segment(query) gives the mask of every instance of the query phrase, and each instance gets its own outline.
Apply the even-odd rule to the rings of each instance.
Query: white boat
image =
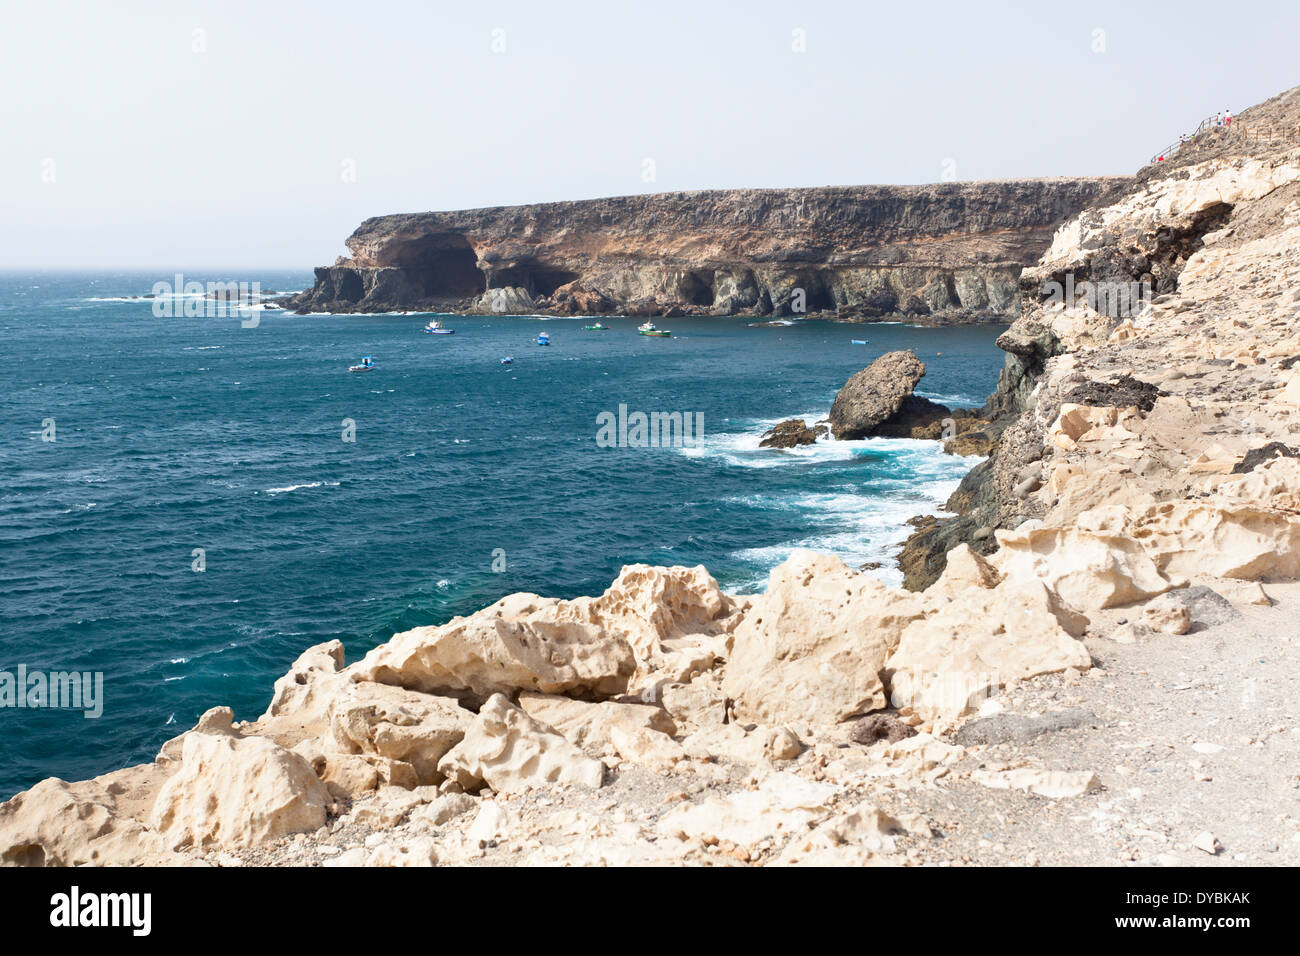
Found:
[[[432,320],[424,328],[424,332],[428,334],[445,335],[454,334],[455,330],[451,329],[445,328],[440,320]]]

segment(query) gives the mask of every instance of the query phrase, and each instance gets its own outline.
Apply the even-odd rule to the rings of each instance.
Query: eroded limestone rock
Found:
[[[135,820],[117,813],[108,794],[97,797],[87,793],[85,784],[72,785],[57,778],[48,778],[0,805],[0,866],[106,866],[175,865],[186,861],[173,853],[164,838]]]
[[[502,695],[496,693],[485,703],[462,741],[444,756],[438,767],[439,771],[467,791],[479,790],[485,783],[497,792],[518,792],[551,784],[578,785],[596,789],[603,784],[604,768],[601,762],[588,756],[554,730],[533,718]]]
[[[756,600],[734,635],[734,644],[722,684],[723,693],[734,700],[737,713],[763,723],[780,724],[798,721],[830,724],[886,706],[886,692],[879,674],[904,628],[922,615],[921,602],[912,594],[888,587],[871,577],[853,571],[835,557],[799,550],[771,573],[767,592]]]
[[[191,734],[185,738],[180,768],[160,790],[151,815],[151,827],[164,836],[170,848],[250,847],[294,833],[315,830],[324,823],[331,799],[327,790],[306,760],[263,737],[239,738],[225,735]]]

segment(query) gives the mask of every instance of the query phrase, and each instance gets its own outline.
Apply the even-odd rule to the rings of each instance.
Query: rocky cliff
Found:
[[[383,216],[367,220],[346,240],[351,256],[317,269],[315,286],[286,303],[299,311],[364,312],[415,309],[467,312],[663,315],[830,315],[851,321],[903,315],[936,323],[1008,319],[1019,310],[1018,273],[1042,254],[1058,224],[1125,180],[1091,178],[993,181],[929,185],[709,191],[631,196],[584,201]]]
[[[1249,454],[1274,442],[1291,449],[1299,384],[1291,385],[1300,346],[1294,331],[1300,308],[1300,142],[1299,87],[1243,112],[1230,128],[1210,128],[1192,139],[1174,156],[1144,168],[1130,185],[1104,196],[1061,227],[1040,261],[1021,275],[1022,314],[997,342],[1008,354],[997,389],[981,413],[1000,437],[995,453],[970,473],[947,505],[957,518],[925,522],[905,546],[901,559],[908,587],[924,588],[942,572],[947,551],[962,541],[986,554],[1007,546],[1005,532],[1042,523],[1065,527],[1103,504],[1117,511],[1105,523],[1130,530],[1145,505],[1213,496],[1216,479],[1251,462]],[[1282,516],[1252,519],[1227,505],[1200,533],[1170,528],[1161,533],[1198,537],[1212,527],[1225,544],[1237,540],[1236,523],[1258,520],[1256,549],[1274,548],[1265,531],[1289,526]],[[1275,564],[1263,554],[1242,569]],[[1117,517],[1125,505],[1135,510],[1128,518]]]

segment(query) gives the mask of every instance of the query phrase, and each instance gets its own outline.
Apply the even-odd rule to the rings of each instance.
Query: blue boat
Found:
[[[549,337],[547,333],[544,332],[537,335],[536,344],[540,346],[548,346],[550,343]]]
[[[513,364],[514,360],[512,356],[508,356],[500,358],[500,363],[504,365]]]
[[[853,339],[850,344],[857,345],[863,345],[867,344],[867,340],[859,340]]]
[[[373,370],[375,366],[372,356],[364,356],[360,365],[354,365],[349,367],[349,372],[363,372]]]

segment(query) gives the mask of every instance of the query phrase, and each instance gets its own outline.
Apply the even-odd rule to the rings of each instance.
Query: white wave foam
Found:
[[[917,390],[915,394],[919,396],[949,407],[973,407],[982,405],[985,399],[964,394],[948,393],[942,393],[924,390]]]
[[[316,488],[324,486],[329,487],[338,486],[339,482],[335,481],[331,482],[329,481],[319,482],[314,482],[299,484],[277,488],[266,489],[266,494],[279,494],[290,493],[298,490]]]
[[[811,425],[825,416],[818,414],[756,420],[747,431],[706,434],[692,446],[677,449],[683,456],[694,458],[720,458],[727,464],[737,467],[760,468],[780,467],[820,461],[846,461],[862,455],[906,456],[909,464],[924,468],[929,464],[938,467],[947,462],[961,461],[943,453],[938,443],[910,439],[872,438],[857,440],[836,440],[827,436],[821,437],[813,444],[784,449],[759,448],[762,433],[786,418],[801,418]],[[962,475],[970,467],[957,468]],[[948,474],[952,469],[940,469],[941,473]]]
[[[756,509],[800,512],[807,535],[775,545],[739,550],[732,556],[765,569],[763,575],[743,585],[748,589],[765,587],[767,571],[786,560],[798,548],[834,554],[852,567],[876,563],[883,566],[869,572],[889,584],[901,584],[902,576],[896,565],[896,553],[911,531],[906,522],[912,516],[941,512],[946,501],[975,462],[943,453],[939,443],[901,439],[870,439],[850,442],[824,441],[795,451],[811,450],[817,456],[825,444],[829,455],[849,457],[859,454],[881,454],[889,474],[868,474],[850,484],[851,476],[841,472],[838,489],[782,495],[749,495],[731,501]],[[785,453],[773,456],[789,460]],[[733,453],[722,457],[740,457]]]

